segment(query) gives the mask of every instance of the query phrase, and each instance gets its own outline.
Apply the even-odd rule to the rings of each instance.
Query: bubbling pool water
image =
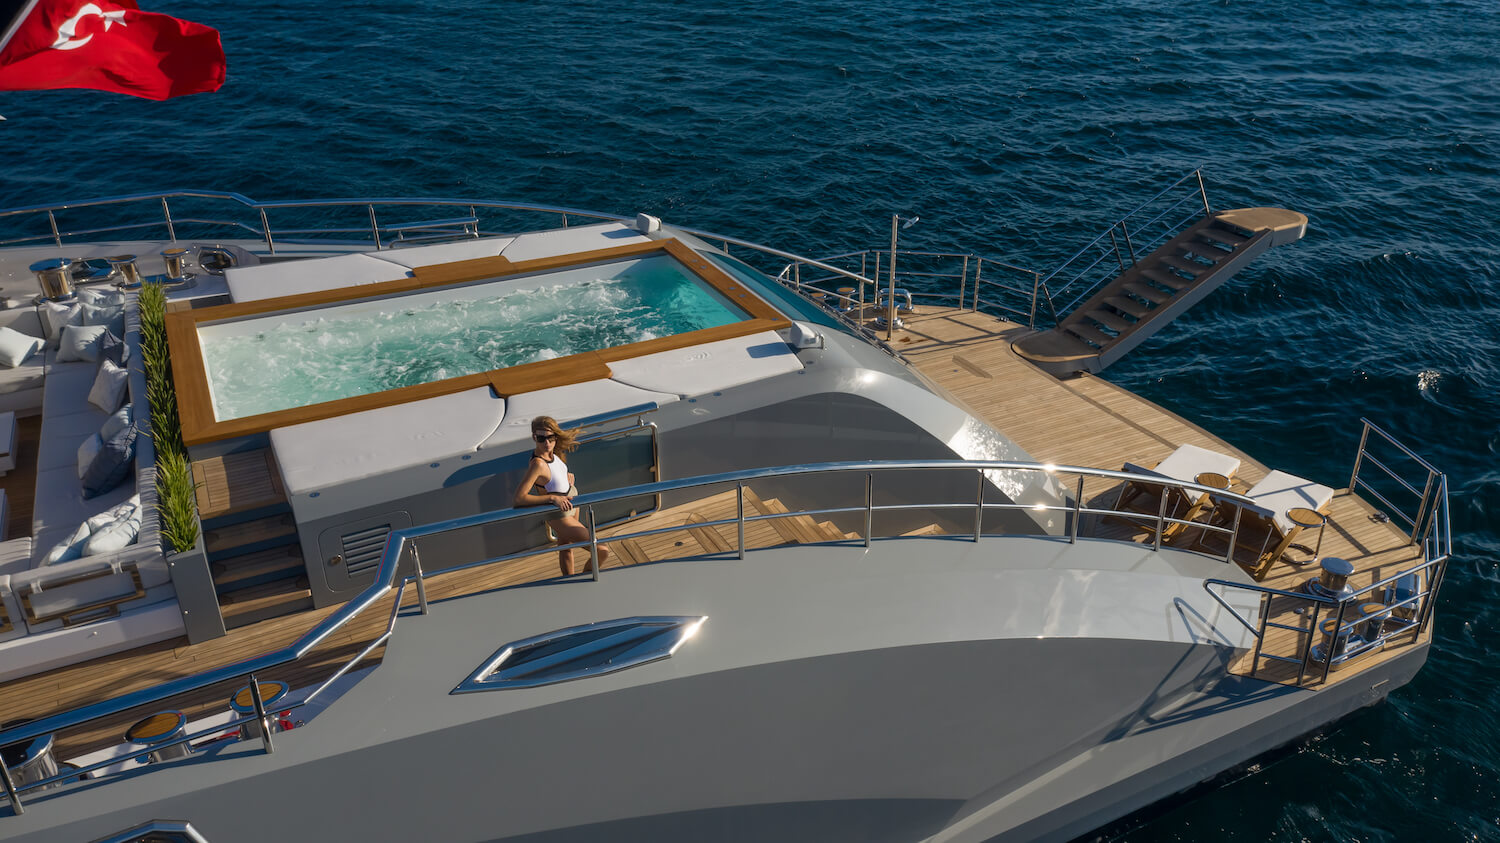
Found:
[[[257,329],[217,334],[202,343],[217,419],[225,420],[383,391],[725,325],[745,318],[726,302],[664,259],[645,259],[611,277],[598,277],[578,283],[535,282],[485,296],[485,287],[473,287],[473,299],[422,301],[386,300],[382,310],[365,307],[281,315]]]

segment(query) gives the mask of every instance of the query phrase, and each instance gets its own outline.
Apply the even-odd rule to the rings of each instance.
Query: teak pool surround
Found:
[[[788,327],[790,321],[704,257],[674,238],[525,261],[514,261],[498,256],[414,268],[412,278],[240,303],[181,310],[167,314],[167,331],[184,441],[189,446],[262,433],[271,429],[444,395],[488,385],[501,397],[611,377],[610,362]],[[743,319],[719,326],[402,387],[222,420],[215,409],[199,328],[278,314],[308,314],[323,308],[494,282],[654,255],[669,255],[688,273],[747,316]]]

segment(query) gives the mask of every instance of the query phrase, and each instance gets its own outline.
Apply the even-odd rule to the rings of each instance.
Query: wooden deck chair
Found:
[[[1300,507],[1312,509],[1326,515],[1334,493],[1334,489],[1279,471],[1272,471],[1245,494],[1256,504],[1244,507],[1240,517],[1239,534],[1235,549],[1248,548],[1255,554],[1250,560],[1235,559],[1257,581],[1263,580],[1277,559],[1281,558],[1293,542],[1302,528],[1290,521],[1287,514],[1290,509]],[[1232,514],[1226,513],[1224,519],[1232,518]]]
[[[1216,473],[1232,480],[1241,463],[1239,459],[1190,444],[1184,444],[1150,470],[1127,461],[1121,471],[1192,484],[1203,473]],[[1183,512],[1182,520],[1189,521],[1198,516],[1208,501],[1195,495],[1191,497],[1179,487],[1126,481],[1122,486],[1115,508],[1117,512],[1135,511],[1154,519],[1150,525],[1142,525],[1134,518],[1123,516],[1132,523],[1138,524],[1154,535],[1155,531],[1154,518],[1160,510],[1159,490],[1168,494],[1166,514],[1176,518],[1176,513]],[[1185,530],[1188,525],[1183,523],[1169,523],[1163,531],[1163,540],[1170,539]],[[1149,509],[1126,510],[1129,506],[1144,496],[1149,500]]]

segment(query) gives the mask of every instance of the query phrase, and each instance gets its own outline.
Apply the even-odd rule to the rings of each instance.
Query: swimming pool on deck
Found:
[[[169,313],[169,339],[186,442],[196,444],[491,384],[501,396],[609,376],[607,362],[786,326],[783,316],[705,259],[677,241],[654,241],[563,258],[513,262],[501,258],[416,268],[413,279]]]

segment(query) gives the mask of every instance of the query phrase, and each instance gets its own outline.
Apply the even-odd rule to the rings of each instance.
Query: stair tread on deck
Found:
[[[232,629],[283,615],[299,612],[313,607],[312,597],[305,578],[297,577],[226,592],[219,597],[220,609],[226,628]]]
[[[1138,318],[1145,318],[1151,311],[1149,307],[1126,296],[1116,295],[1104,298],[1104,303],[1122,312]]]
[[[1177,291],[1185,290],[1196,282],[1166,270],[1154,268],[1143,268],[1140,274],[1145,278],[1155,283],[1163,285]]]
[[[1231,248],[1236,247],[1250,238],[1217,225],[1202,228],[1199,232],[1199,236],[1222,244]]]
[[[297,528],[294,517],[290,512],[276,514],[263,518],[226,525],[204,530],[205,549],[212,556],[247,546],[297,536]]]
[[[1064,326],[1063,330],[1076,336],[1086,341],[1091,342],[1101,347],[1107,345],[1116,338],[1093,326],[1080,321],[1070,323]]]
[[[305,569],[303,557],[299,547],[288,545],[254,552],[211,563],[215,585],[222,586],[282,572],[288,577],[301,575]]]
[[[1191,274],[1196,278],[1214,267],[1191,260],[1186,257],[1171,255],[1166,255],[1159,259],[1161,263]]]
[[[268,448],[193,461],[192,468],[200,517],[204,522],[214,518],[250,511],[283,503],[286,499],[279,475],[273,464],[273,458]]]

